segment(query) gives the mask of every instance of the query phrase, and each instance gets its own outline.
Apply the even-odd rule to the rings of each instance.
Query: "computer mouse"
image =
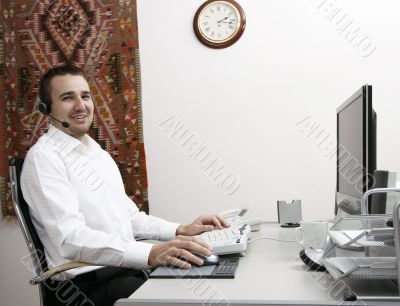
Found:
[[[201,255],[203,254],[193,253],[195,255],[201,259],[203,260],[203,266],[206,266],[217,265],[219,262],[220,261],[219,256],[213,254],[209,256]]]

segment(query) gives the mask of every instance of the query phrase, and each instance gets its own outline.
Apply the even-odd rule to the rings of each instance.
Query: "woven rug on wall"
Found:
[[[128,196],[137,204],[140,210],[148,212],[146,164],[143,139],[137,18],[135,0],[38,0],[34,1],[16,0],[1,1],[0,2],[0,93],[1,97],[0,122],[0,186],[3,217],[14,215],[9,183],[8,162],[13,155],[25,156],[29,149],[47,129],[48,119],[38,111],[38,84],[41,76],[50,68],[64,64],[71,63],[83,69],[88,77],[95,108],[94,120],[89,133],[115,160],[121,172]]]

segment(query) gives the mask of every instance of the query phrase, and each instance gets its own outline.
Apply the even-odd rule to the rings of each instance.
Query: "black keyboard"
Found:
[[[218,278],[225,279],[230,278],[234,278],[235,276],[236,269],[239,263],[239,257],[234,257],[231,255],[227,255],[225,256],[219,256],[220,260],[217,265],[209,266],[193,266],[191,270],[176,268],[178,267],[160,267],[155,270],[150,274],[150,278],[211,278],[215,279]]]
[[[239,262],[239,258],[237,257],[233,257],[224,258],[220,256],[220,261],[218,265],[216,265],[209,278],[234,278],[237,266],[238,266]]]

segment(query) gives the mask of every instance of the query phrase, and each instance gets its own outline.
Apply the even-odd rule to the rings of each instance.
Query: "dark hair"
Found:
[[[85,78],[86,77],[83,71],[77,67],[71,64],[60,66],[52,68],[45,73],[42,77],[40,81],[39,92],[39,97],[41,101],[51,107],[52,100],[51,102],[51,95],[50,91],[51,91],[50,85],[51,81],[54,77],[68,74],[73,75],[79,75]]]

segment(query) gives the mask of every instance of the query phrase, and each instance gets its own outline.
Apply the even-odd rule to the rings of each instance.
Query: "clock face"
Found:
[[[243,32],[245,24],[245,17],[242,9],[237,3],[231,0],[220,1],[210,0],[205,3],[201,6],[196,14],[194,22],[194,26],[197,37],[205,44],[211,47],[217,48],[226,47],[237,41]]]

